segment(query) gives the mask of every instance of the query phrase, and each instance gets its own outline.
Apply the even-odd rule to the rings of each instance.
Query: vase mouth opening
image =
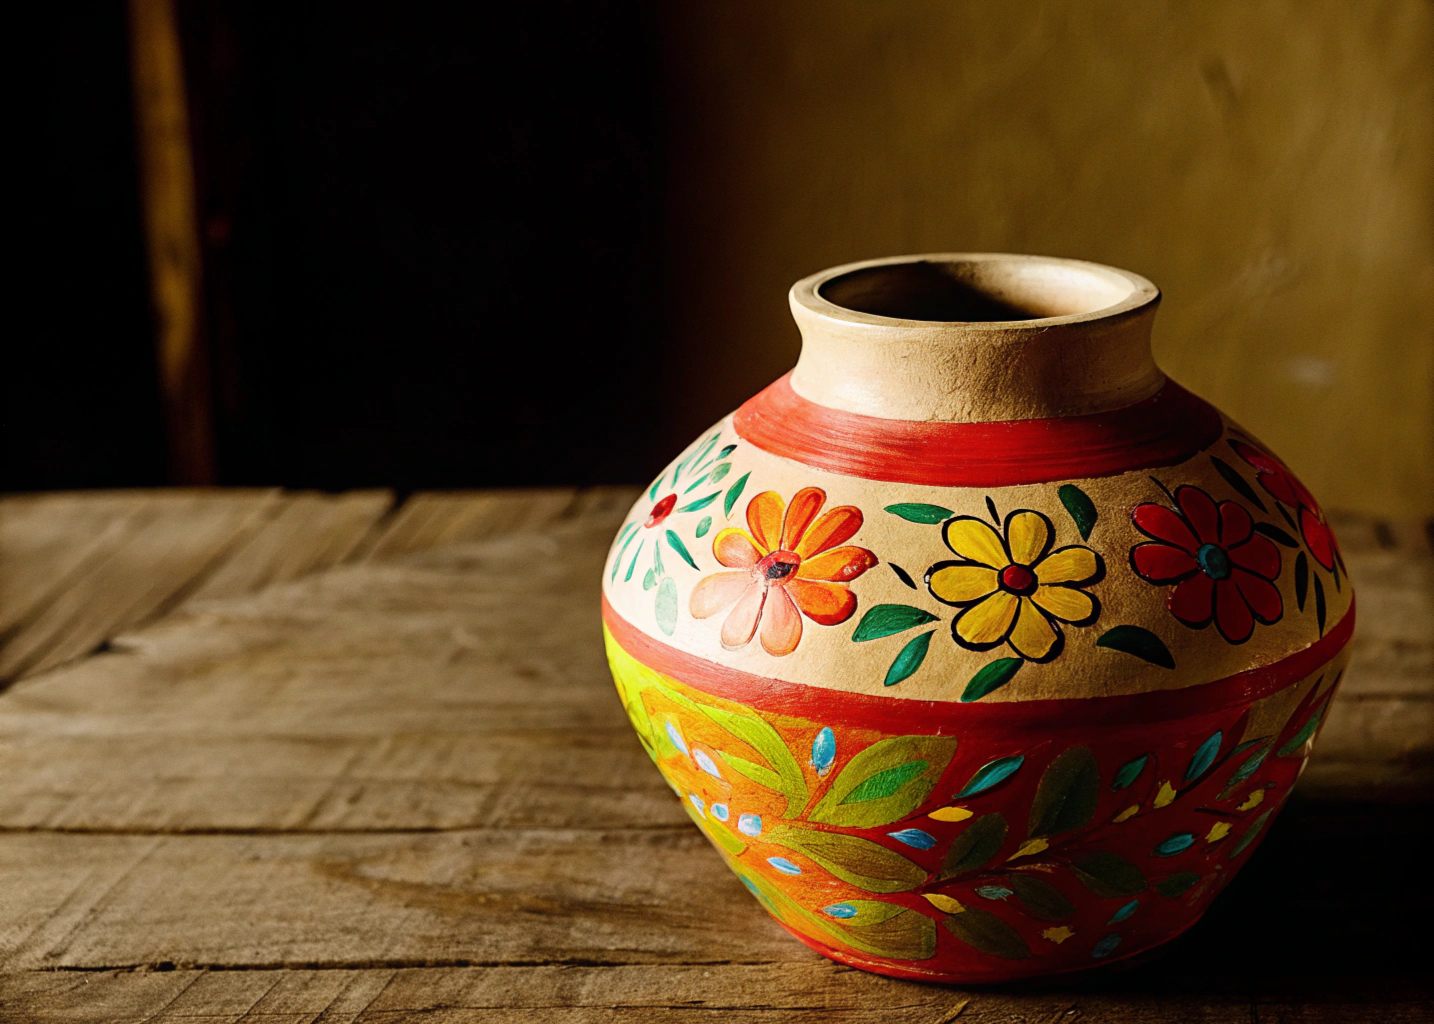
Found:
[[[1030,328],[1037,321],[1069,322],[1111,316],[1158,301],[1159,291],[1144,277],[1110,267],[1071,259],[1003,254],[932,254],[871,261],[834,268],[797,283],[792,297],[814,311],[836,319],[872,323],[943,323]]]

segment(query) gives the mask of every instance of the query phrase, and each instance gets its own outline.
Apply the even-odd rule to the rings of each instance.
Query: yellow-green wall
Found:
[[[724,2],[664,4],[666,104],[672,155],[669,215],[673,373],[684,385],[668,424],[688,437],[793,364],[799,343],[784,298],[789,283],[823,267],[862,258],[925,251],[1016,251],[1086,258],[1135,270],[1157,282],[1166,297],[1156,325],[1156,357],[1171,375],[1227,410],[1279,451],[1327,505],[1392,515],[1434,514],[1434,6],[1425,0],[1348,3],[1272,0],[1171,3],[1095,0],[1015,4],[954,0]]]

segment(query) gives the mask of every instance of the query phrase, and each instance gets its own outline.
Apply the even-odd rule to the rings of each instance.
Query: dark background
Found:
[[[649,392],[663,372],[656,351],[662,314],[657,245],[661,150],[653,81],[653,15],[645,4],[451,5],[373,9],[344,4],[232,4],[180,4],[204,256],[205,325],[212,372],[218,483],[331,488],[382,485],[410,488],[641,480],[663,455],[642,440]],[[3,392],[4,446],[0,490],[162,484],[166,462],[140,210],[124,5],[47,5],[37,14],[40,86],[24,187],[32,197],[20,244],[33,253],[21,301],[42,313],[30,339],[16,338]]]

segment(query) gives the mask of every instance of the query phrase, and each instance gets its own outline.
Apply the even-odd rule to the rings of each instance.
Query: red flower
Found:
[[[1193,628],[1205,628],[1213,619],[1221,635],[1232,644],[1244,643],[1252,634],[1256,620],[1269,626],[1282,616],[1282,597],[1273,583],[1281,568],[1280,550],[1267,537],[1254,533],[1251,515],[1235,501],[1215,502],[1203,489],[1182,485],[1174,494],[1178,510],[1157,503],[1140,504],[1131,515],[1135,526],[1154,542],[1138,544],[1131,550],[1130,563],[1139,576],[1152,584],[1175,584],[1166,601],[1171,612],[1180,621]]]
[[[1317,502],[1307,489],[1279,459],[1243,441],[1231,440],[1230,445],[1243,460],[1257,470],[1257,479],[1265,490],[1279,501],[1296,510],[1300,530],[1306,545],[1314,559],[1327,570],[1332,570],[1337,549],[1333,535]]]

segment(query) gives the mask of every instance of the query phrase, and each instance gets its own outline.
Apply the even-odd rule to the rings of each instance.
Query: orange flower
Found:
[[[761,645],[770,654],[783,657],[797,648],[802,634],[802,615],[821,625],[835,625],[848,620],[857,608],[857,598],[846,585],[879,562],[873,552],[857,546],[840,546],[862,527],[863,514],[854,506],[841,506],[820,514],[827,495],[820,488],[803,488],[788,506],[774,490],[753,496],[745,511],[749,530],[728,527],[714,536],[713,553],[720,564],[739,571],[715,573],[699,581],[690,598],[690,611],[695,618],[707,618],[732,605],[721,629],[721,642],[728,650],[743,647],[760,631]]]

